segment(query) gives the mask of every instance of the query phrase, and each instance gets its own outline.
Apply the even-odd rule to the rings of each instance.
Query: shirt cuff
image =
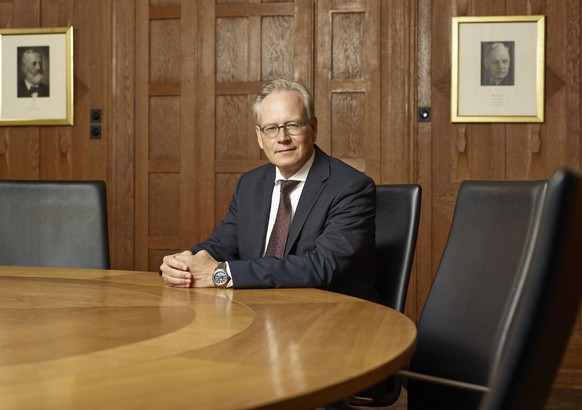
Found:
[[[230,270],[229,263],[227,262],[225,262],[226,267],[226,271],[229,277],[230,277],[230,281],[228,283],[227,288],[232,288],[234,284],[233,283],[233,278]]]

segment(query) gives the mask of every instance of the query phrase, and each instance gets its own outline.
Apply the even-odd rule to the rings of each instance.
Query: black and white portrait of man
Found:
[[[49,59],[49,46],[27,47],[17,47],[18,74],[17,95],[20,98],[50,97],[50,93],[48,73],[47,71]]]

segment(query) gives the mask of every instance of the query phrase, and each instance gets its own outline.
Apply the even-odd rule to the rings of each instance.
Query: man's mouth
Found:
[[[295,148],[287,148],[289,149],[277,150],[276,153],[284,153],[291,152],[295,150]]]

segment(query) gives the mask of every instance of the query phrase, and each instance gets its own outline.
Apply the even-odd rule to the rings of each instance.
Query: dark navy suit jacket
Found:
[[[375,285],[375,184],[370,178],[340,160],[330,157],[317,147],[314,162],[306,180],[291,226],[284,257],[280,259],[273,257],[263,257],[276,168],[270,163],[243,174],[239,179],[225,218],[206,241],[194,246],[191,250],[194,254],[203,249],[207,250],[216,260],[229,262],[235,288],[315,287],[377,301],[377,291]]]

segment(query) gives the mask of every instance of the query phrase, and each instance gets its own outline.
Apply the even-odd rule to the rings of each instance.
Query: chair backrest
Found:
[[[547,181],[465,181],[460,187],[448,239],[438,268],[418,324],[417,350],[409,368],[414,372],[485,386],[500,354],[499,349],[519,295],[526,269],[531,259],[547,185]],[[464,390],[409,379],[408,386],[409,409],[477,409],[483,393]]]
[[[491,391],[485,397],[481,410],[510,410],[525,409],[530,410],[543,409],[579,311],[582,294],[582,270],[580,262],[580,253],[582,249],[582,173],[562,169],[556,172],[550,183],[542,217],[540,231],[530,272],[524,285],[523,295],[518,305],[514,321],[509,332],[508,341],[501,360],[491,383]]]
[[[13,181],[0,181],[0,265],[93,268],[101,268],[106,269],[110,268],[107,220],[106,191],[105,183],[101,181]]]
[[[376,232],[376,279],[381,303],[400,312],[404,311],[416,245],[419,223],[422,190],[420,185],[414,184],[389,184],[385,185],[377,185]],[[358,393],[358,397],[373,406],[388,406],[396,402],[400,395],[402,384],[400,378],[391,377],[364,392]]]
[[[421,186],[416,184],[377,185],[376,232],[376,259],[377,281],[381,302],[385,305],[402,312],[404,310],[416,244],[419,222],[421,199]]]

